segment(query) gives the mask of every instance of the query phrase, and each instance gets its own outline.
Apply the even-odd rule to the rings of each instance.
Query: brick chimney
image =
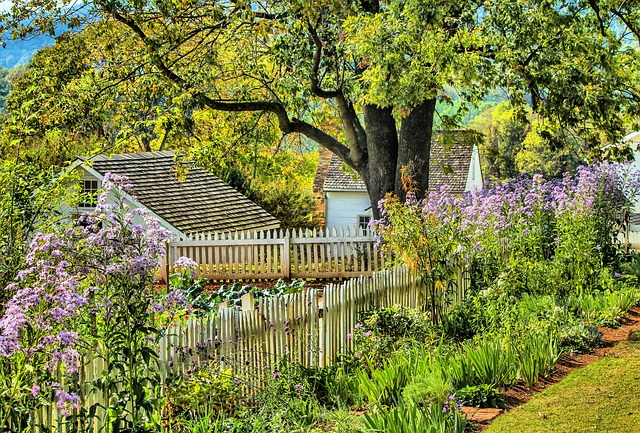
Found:
[[[319,149],[319,161],[314,178],[313,187],[313,197],[317,204],[316,212],[314,214],[314,219],[318,221],[318,226],[325,229],[325,198],[323,189],[323,185],[326,178],[329,165],[333,155],[334,154],[325,148],[320,146]]]

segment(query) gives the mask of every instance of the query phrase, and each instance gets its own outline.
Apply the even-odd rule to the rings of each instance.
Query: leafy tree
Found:
[[[156,82],[149,78],[141,68],[131,69],[129,63],[122,67],[119,63],[119,56],[113,51],[114,23],[106,22],[86,27],[80,34],[67,33],[57,38],[55,45],[43,49],[36,54],[23,73],[15,82],[7,102],[11,123],[23,124],[21,133],[37,144],[45,136],[56,130],[58,145],[77,149],[95,147],[97,142],[105,149],[152,151],[163,149],[167,140],[174,131],[177,123],[185,122],[183,112],[173,99],[177,95],[165,87],[160,93]],[[123,43],[118,48],[130,51]]]
[[[532,114],[529,108],[515,108],[508,102],[502,102],[496,106],[487,108],[470,122],[470,126],[486,136],[480,148],[486,175],[492,180],[504,180],[517,177],[521,172],[539,173],[548,178],[561,177],[565,171],[572,171],[585,162],[589,155],[588,150],[584,148],[564,130],[554,130],[547,122]],[[554,142],[563,142],[562,146],[552,147],[542,136],[562,137],[561,141],[555,138]]]
[[[457,124],[469,103],[475,105],[495,86],[504,86],[515,104],[525,105],[525,95],[531,95],[533,109],[549,121],[574,132],[592,148],[599,148],[601,136],[610,141],[620,138],[627,121],[638,116],[638,53],[634,45],[639,37],[640,17],[635,6],[619,5],[609,1],[569,2],[529,0],[448,2],[436,0],[354,1],[320,0],[215,1],[89,1],[25,0],[16,3],[3,16],[4,27],[17,38],[36,32],[53,33],[57,22],[78,29],[97,19],[122,24],[113,27],[122,46],[119,64],[93,65],[108,71],[121,65],[163,78],[161,89],[179,88],[198,106],[231,113],[249,112],[268,113],[284,134],[301,134],[334,152],[364,179],[373,203],[391,191],[402,194],[401,168],[416,180],[422,192],[427,188],[430,147],[437,102],[448,102],[453,98],[445,89],[453,88],[463,102],[454,115],[440,117],[440,123],[447,128]],[[542,137],[552,142],[556,136]]]
[[[317,164],[317,153],[309,151],[305,143],[294,142],[283,140],[276,127],[263,114],[251,113],[234,114],[217,112],[210,110],[197,110],[193,116],[193,140],[186,143],[184,159],[193,160],[199,165],[216,175],[265,209],[280,221],[283,228],[312,228],[318,224],[313,215],[316,209],[316,203],[311,194],[314,174]],[[236,127],[232,127],[233,123],[228,120],[230,116],[242,116],[247,117]]]
[[[578,166],[585,164],[585,159],[581,157],[579,148],[575,145],[575,141],[570,136],[565,139],[568,144],[560,148],[556,149],[550,148],[541,135],[546,131],[534,122],[533,126],[522,142],[522,148],[515,157],[515,164],[519,172],[536,173],[543,174],[546,178],[560,177],[566,172],[574,171]]]
[[[159,84],[157,78],[143,70],[133,71],[126,67],[95,70],[91,64],[117,64],[120,60],[119,50],[113,51],[113,29],[120,25],[115,22],[103,22],[89,26],[78,34],[67,33],[57,39],[56,44],[37,53],[24,74],[18,79],[9,99],[9,117],[5,122],[9,134],[36,147],[44,146],[63,154],[52,163],[62,165],[66,159],[72,159],[80,153],[91,152],[174,150],[187,152],[183,158],[194,159],[202,166],[213,172],[273,214],[287,227],[307,227],[315,225],[312,216],[316,206],[310,193],[314,167],[311,156],[294,151],[291,140],[285,140],[265,115],[258,113],[217,113],[205,108],[193,111],[179,91],[169,94]],[[229,116],[244,116],[243,122],[231,122]]]

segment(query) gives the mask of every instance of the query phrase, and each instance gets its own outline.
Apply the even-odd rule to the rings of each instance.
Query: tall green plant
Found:
[[[437,403],[422,407],[417,405],[402,403],[388,410],[380,410],[364,415],[364,426],[363,433],[383,432],[388,433],[464,433],[467,424],[465,418],[457,409]]]

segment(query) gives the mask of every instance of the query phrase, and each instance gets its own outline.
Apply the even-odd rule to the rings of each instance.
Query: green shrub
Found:
[[[396,352],[408,353],[412,347],[429,345],[436,341],[436,330],[427,314],[415,309],[409,309],[398,306],[387,308],[376,308],[360,313],[358,323],[353,331],[354,345],[354,352],[361,360],[364,367],[372,366],[376,368],[383,366],[388,359]]]
[[[624,287],[616,291],[608,290],[592,293],[584,293],[571,297],[568,302],[577,315],[581,317],[591,325],[602,326],[615,327],[619,326],[626,312],[632,307],[637,304],[640,297],[640,292],[637,288]]]
[[[538,295],[564,295],[570,291],[570,283],[564,277],[558,264],[554,261],[536,257],[536,258],[518,256],[510,259],[505,268],[500,274],[497,279],[495,285],[500,291],[510,296],[514,296],[519,297],[525,294]]]
[[[300,364],[282,361],[278,369],[277,377],[279,375],[277,393],[283,396],[300,398],[303,394],[313,397],[318,403],[326,408],[335,408],[361,404],[362,398],[357,377],[349,371],[348,366],[339,364],[323,367],[312,366],[307,367]]]
[[[620,265],[620,269],[625,279],[631,283],[636,285],[640,285],[640,254],[635,253],[628,256],[628,261]]]
[[[432,365],[432,369],[423,374],[414,376],[403,390],[402,397],[405,402],[417,404],[443,403],[452,393],[452,387],[450,379],[446,376],[444,370],[440,368],[436,365]]]
[[[603,343],[602,338],[602,334],[595,326],[587,326],[581,322],[576,325],[571,327],[565,328],[562,332],[560,340],[560,349],[563,351],[573,353],[590,353],[595,348],[602,347]]]
[[[455,392],[455,398],[461,400],[464,405],[485,408],[498,408],[507,409],[504,397],[499,391],[487,384],[481,384],[483,385],[471,386],[467,386]]]
[[[385,366],[378,368],[371,368],[370,372],[364,369],[357,371],[358,385],[363,395],[369,403],[378,406],[391,406],[398,403],[404,389],[409,382],[409,377],[413,376],[413,370],[407,359],[397,356],[387,362]]]
[[[230,370],[221,371],[216,367],[212,366],[208,368],[203,368],[189,374],[181,374],[174,376],[169,376],[167,383],[166,401],[165,408],[170,418],[192,419],[201,418],[197,415],[205,412],[210,419],[233,415],[245,406],[245,401],[243,400],[241,387],[236,384],[236,380]]]

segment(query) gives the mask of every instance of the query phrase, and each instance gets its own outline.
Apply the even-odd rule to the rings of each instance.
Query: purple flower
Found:
[[[55,395],[57,399],[56,406],[58,409],[60,414],[64,416],[69,416],[71,410],[79,408],[80,399],[78,395],[74,393],[68,393],[63,390],[59,389],[55,391]]]

